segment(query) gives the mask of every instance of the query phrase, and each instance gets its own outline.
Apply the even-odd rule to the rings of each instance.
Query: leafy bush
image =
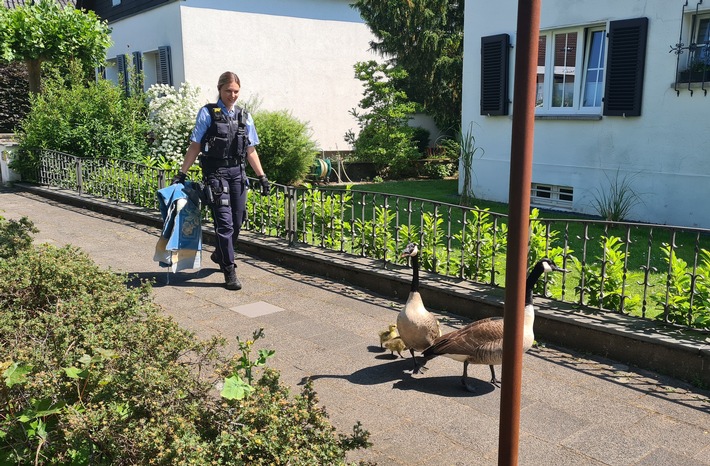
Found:
[[[0,64],[0,133],[10,133],[14,132],[16,126],[20,121],[30,110],[28,75],[26,64],[14,62],[16,63]]]
[[[168,465],[243,464],[343,464],[346,451],[368,445],[367,434],[357,423],[350,436],[335,433],[318,401],[310,383],[295,397],[279,381],[278,373],[266,367],[258,370],[274,352],[263,350],[252,360],[252,344],[264,334],[256,331],[250,341],[238,341],[241,354],[225,362],[219,355],[224,340],[199,341],[169,318],[152,302],[150,284],[127,288],[126,277],[98,268],[85,254],[73,247],[58,248],[47,245],[34,249],[25,244],[17,254],[0,260],[0,309],[0,434],[0,464],[99,465],[142,464]],[[213,387],[220,381],[224,385],[219,398]],[[8,229],[8,222],[0,224],[0,230]]]
[[[420,174],[428,178],[435,179],[442,179],[446,178],[450,176],[454,173],[456,169],[453,163],[435,162],[425,162],[420,170]]]
[[[507,223],[495,223],[491,218],[489,209],[481,209],[475,208],[466,214],[467,218],[464,229],[459,233],[454,234],[454,238],[461,243],[463,252],[462,271],[462,275],[467,278],[482,283],[490,283],[493,278],[494,256],[504,254],[507,248]]]
[[[620,312],[624,310],[631,310],[638,305],[639,301],[638,297],[631,297],[626,294],[624,288],[624,270],[627,253],[621,249],[624,243],[618,236],[602,237],[602,256],[597,257],[597,261],[583,268],[580,260],[572,256],[574,266],[583,279],[577,287],[577,291],[587,296],[587,301],[589,305]]]
[[[126,96],[123,90],[105,79],[85,84],[81,76],[81,70],[74,66],[72,75],[67,78],[56,75],[45,81],[43,93],[31,96],[31,111],[20,124],[18,138],[22,151],[14,165],[20,173],[32,175],[37,164],[36,156],[29,150],[38,148],[54,150],[84,157],[105,157],[135,161],[148,152],[146,137],[148,130],[145,104],[142,95]]]
[[[165,84],[156,84],[150,87],[147,92],[148,104],[148,122],[150,126],[150,153],[152,158],[166,163],[181,164],[189,144],[189,136],[195,125],[195,117],[201,106],[198,99],[199,89],[185,82],[180,85],[180,90]]]
[[[20,252],[29,248],[32,243],[32,234],[39,232],[29,218],[23,217],[19,221],[11,220],[7,220],[0,215],[0,260],[9,258],[15,256]]]
[[[428,149],[431,134],[430,131],[425,128],[421,127],[414,127],[413,130],[412,138],[416,146],[418,151],[423,154],[426,153],[427,147]]]
[[[283,184],[294,184],[304,179],[308,174],[315,160],[318,150],[317,145],[311,137],[311,131],[307,124],[292,116],[290,112],[283,110],[279,111],[258,111],[252,115],[259,135],[260,143],[257,147],[262,166],[270,180]]]
[[[672,323],[706,329],[710,328],[710,251],[701,248],[700,253],[702,259],[694,275],[692,268],[688,266],[687,262],[677,256],[674,250],[667,243],[663,243],[662,252],[669,267],[667,280],[668,290],[654,293],[651,298],[658,304],[666,310],[657,317]]]
[[[358,121],[360,131],[357,137],[351,130],[346,133],[345,140],[353,146],[355,158],[359,161],[375,163],[381,176],[393,178],[410,175],[413,170],[412,161],[420,157],[415,141],[415,128],[409,127],[407,123],[417,106],[408,100],[406,93],[396,88],[394,82],[407,73],[400,68],[394,68],[384,64],[378,64],[374,61],[367,62],[358,62],[355,66],[356,78],[363,82],[365,87],[364,96],[360,103],[360,108],[366,112],[361,113],[354,109],[350,112]]]

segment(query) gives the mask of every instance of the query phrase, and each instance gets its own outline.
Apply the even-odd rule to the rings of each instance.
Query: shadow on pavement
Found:
[[[412,390],[447,397],[465,397],[480,396],[494,391],[495,387],[487,382],[470,377],[468,382],[476,389],[475,393],[469,392],[464,389],[460,381],[460,376],[427,377],[424,373],[415,377],[411,375],[412,363],[411,358],[397,358],[396,360],[360,369],[349,375],[318,374],[303,378],[298,385],[304,385],[309,379],[313,381],[320,379],[344,379],[351,383],[359,385],[376,385],[393,383],[392,387],[401,390]]]

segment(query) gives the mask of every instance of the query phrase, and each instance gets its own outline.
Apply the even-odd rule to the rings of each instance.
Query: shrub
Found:
[[[0,259],[0,309],[0,434],[0,464],[99,465],[140,464],[170,465],[241,464],[343,464],[346,451],[368,445],[367,434],[358,423],[350,436],[335,433],[309,382],[295,397],[279,381],[278,373],[263,365],[273,352],[262,349],[254,360],[251,356],[252,344],[264,334],[256,331],[250,341],[238,341],[241,354],[225,362],[219,355],[224,340],[199,341],[169,318],[152,302],[150,285],[145,283],[133,288],[126,286],[126,277],[101,269],[77,248],[45,246],[36,249],[23,242],[14,256]],[[213,387],[220,380],[225,384],[219,398]],[[8,222],[0,223],[0,231],[6,230]]]
[[[67,78],[56,75],[44,81],[44,92],[31,96],[31,111],[22,121],[19,128],[18,139],[22,150],[14,165],[22,174],[31,177],[37,164],[36,156],[29,151],[32,149],[49,149],[84,157],[105,157],[128,160],[137,160],[147,152],[147,125],[145,104],[142,95],[126,96],[124,91],[107,80],[85,83],[82,78],[80,69],[74,66],[72,75]]]
[[[294,184],[303,180],[308,174],[315,160],[318,150],[317,144],[312,140],[310,130],[307,123],[300,121],[287,111],[257,111],[253,116],[259,137],[260,143],[257,147],[262,166],[270,179],[282,184]]]
[[[32,234],[39,232],[32,222],[24,216],[19,221],[11,220],[7,220],[0,215],[0,259],[6,259],[14,256],[30,247],[32,243]]]
[[[576,288],[577,292],[582,293],[587,296],[587,304],[598,307],[619,312],[623,310],[631,311],[640,304],[637,296],[629,297],[624,288],[624,275],[625,263],[628,253],[621,248],[625,244],[621,238],[614,236],[601,236],[602,256],[596,257],[597,261],[584,267],[578,258],[571,256],[575,268],[583,279]]]
[[[701,262],[695,271],[690,267],[686,261],[678,257],[675,251],[669,244],[663,242],[662,251],[665,261],[669,266],[667,280],[668,291],[660,291],[652,294],[652,300],[664,308],[665,312],[660,313],[657,318],[671,323],[705,329],[710,328],[710,250],[700,249]]]
[[[147,92],[148,104],[148,122],[150,126],[150,154],[152,158],[165,163],[180,164],[184,158],[189,142],[189,136],[195,125],[195,117],[201,106],[198,99],[199,89],[186,82],[181,84],[180,89],[164,84],[156,84],[150,87]]]
[[[14,62],[7,64],[0,64],[0,133],[10,133],[14,132],[15,127],[20,121],[30,110],[28,75],[25,63]]]
[[[357,137],[351,130],[346,133],[345,140],[353,146],[355,158],[359,161],[375,163],[380,176],[392,178],[412,175],[413,171],[413,161],[421,157],[415,142],[415,128],[409,127],[407,123],[417,106],[408,100],[406,93],[396,88],[394,84],[396,80],[406,76],[406,72],[402,69],[370,61],[356,63],[355,68],[356,76],[365,86],[364,96],[359,105],[365,112],[361,113],[354,109],[350,112],[358,121],[360,131]]]
[[[431,136],[430,131],[425,128],[421,127],[414,127],[413,130],[412,138],[416,146],[418,151],[423,154],[425,153],[429,145],[430,137]]]

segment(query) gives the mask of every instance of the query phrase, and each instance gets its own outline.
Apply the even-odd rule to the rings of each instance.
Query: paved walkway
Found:
[[[201,337],[220,334],[228,338],[231,349],[236,350],[236,336],[247,337],[262,326],[267,334],[262,346],[277,350],[270,364],[282,372],[282,381],[294,390],[309,376],[337,431],[348,434],[358,419],[371,434],[372,449],[351,453],[350,460],[370,460],[380,465],[496,465],[497,459],[500,391],[487,383],[490,372],[486,366],[474,366],[468,373],[478,378],[476,395],[460,389],[461,364],[443,357],[429,362],[430,371],[414,378],[405,374],[412,361],[393,357],[380,350],[377,332],[394,321],[403,304],[345,284],[293,272],[255,257],[240,257],[238,274],[245,288],[235,293],[221,287],[223,277],[205,255],[202,271],[169,275],[151,261],[158,234],[158,229],[47,200],[31,194],[0,189],[0,216],[13,219],[28,216],[40,230],[36,241],[79,246],[102,266],[156,280],[155,299],[175,320]],[[531,349],[524,357],[519,465],[710,465],[710,394],[678,381],[628,367],[609,360],[544,346]],[[447,330],[466,323],[455,316],[439,314]]]

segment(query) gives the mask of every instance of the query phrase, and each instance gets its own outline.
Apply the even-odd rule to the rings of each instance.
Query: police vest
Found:
[[[246,151],[249,144],[246,128],[247,112],[239,107],[235,107],[234,117],[225,114],[217,104],[208,104],[204,107],[209,111],[211,119],[211,123],[201,141],[201,149],[203,156],[210,160],[238,159],[243,161],[246,155]]]

